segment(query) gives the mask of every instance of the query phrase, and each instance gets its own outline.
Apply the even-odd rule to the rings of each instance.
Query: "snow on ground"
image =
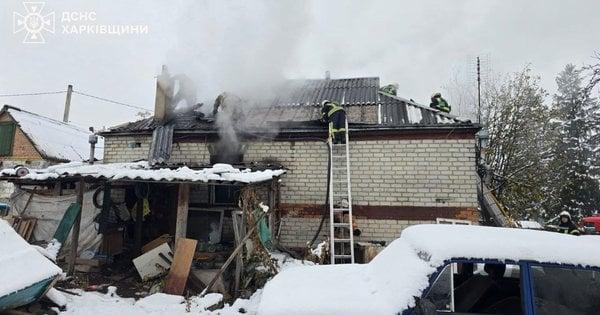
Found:
[[[247,314],[256,314],[263,290],[258,290],[248,299],[237,299],[231,304],[225,304],[223,308],[212,311],[207,309],[222,301],[223,295],[216,293],[210,293],[203,297],[195,296],[186,301],[184,297],[180,296],[157,293],[138,300],[131,298],[123,298],[118,296],[118,289],[110,286],[108,292],[104,294],[96,292],[87,292],[80,290],[74,290],[82,296],[66,295],[67,309],[62,314],[84,315],[91,314],[107,314],[122,315],[189,314],[222,315]],[[283,253],[272,253],[272,257],[276,259],[279,270],[287,270],[299,267],[312,265],[314,263],[294,259]]]
[[[33,247],[29,244],[4,220],[0,219],[0,271],[0,297],[14,292],[46,279],[57,276],[62,273],[61,269],[41,254]]]
[[[106,178],[114,180],[123,179],[133,179],[179,181],[196,181],[200,182],[217,181],[234,182],[253,183],[266,181],[285,173],[286,171],[282,169],[257,171],[253,171],[249,169],[238,169],[229,164],[215,164],[209,168],[194,170],[184,166],[176,169],[163,168],[161,169],[152,169],[146,161],[141,162],[97,164],[90,165],[86,163],[74,162],[54,165],[44,169],[34,170],[30,170],[30,173],[20,178],[24,179],[39,180],[53,179],[69,175],[76,175],[87,176],[97,178]],[[12,169],[5,169],[0,171],[0,175],[5,176],[16,176],[16,170]]]

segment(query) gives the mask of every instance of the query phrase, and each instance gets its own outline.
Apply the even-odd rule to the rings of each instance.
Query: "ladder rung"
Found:
[[[349,210],[349,208],[333,208],[333,211],[342,212],[348,212]]]
[[[335,223],[333,224],[334,228],[351,228],[350,223]]]
[[[334,239],[334,242],[343,243],[348,243],[352,240],[348,239]]]
[[[334,259],[351,259],[352,257],[351,255],[339,254],[334,254]]]

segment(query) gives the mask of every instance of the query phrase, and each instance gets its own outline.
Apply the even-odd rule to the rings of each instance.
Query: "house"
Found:
[[[41,168],[57,163],[88,160],[90,153],[89,137],[92,133],[82,128],[33,113],[13,106],[5,105],[0,112],[0,167],[5,168],[10,168],[21,165],[30,168]],[[0,182],[0,200],[6,200],[14,190],[11,183]],[[97,146],[96,159],[102,159],[102,138]]]
[[[362,234],[354,240],[389,242],[398,237],[403,229],[412,224],[435,222],[438,218],[467,220],[475,223],[479,221],[475,164],[475,134],[479,129],[478,125],[403,98],[381,92],[379,77],[334,79],[291,80],[279,88],[275,96],[258,101],[243,100],[226,93],[219,96],[212,108],[188,103],[187,110],[173,110],[172,88],[158,81],[154,116],[114,127],[100,134],[105,138],[104,164],[145,160],[155,167],[172,168],[186,166],[193,168],[210,167],[216,163],[224,162],[243,167],[262,167],[275,165],[287,169],[287,173],[271,183],[279,216],[271,221],[271,229],[281,244],[289,248],[304,248],[317,232],[323,215],[328,215],[329,211],[325,206],[329,149],[326,144],[327,128],[320,121],[320,104],[324,99],[336,101],[344,106],[348,114],[349,126],[353,206],[355,221]],[[239,191],[235,187],[204,185],[190,188],[188,203],[230,210],[236,207],[236,197]],[[317,239],[323,239],[328,230],[326,222]]]

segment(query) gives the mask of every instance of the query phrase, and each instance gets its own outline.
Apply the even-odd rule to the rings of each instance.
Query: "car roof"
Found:
[[[432,224],[412,226],[406,229],[402,233],[401,239],[409,243],[419,256],[435,265],[440,265],[445,261],[458,258],[473,259],[524,261],[531,261],[543,263],[578,265],[589,267],[600,267],[600,252],[597,250],[600,244],[600,236],[575,236],[553,232],[511,228],[504,228],[477,226]]]

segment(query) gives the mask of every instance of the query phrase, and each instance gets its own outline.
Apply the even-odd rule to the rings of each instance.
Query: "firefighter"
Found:
[[[433,108],[437,109],[443,112],[449,113],[451,111],[451,107],[443,97],[442,99],[441,93],[437,92],[432,95],[431,100],[430,107]]]
[[[332,140],[334,144],[345,143],[346,121],[346,115],[345,111],[341,106],[334,102],[326,100],[322,101],[322,121],[329,124],[329,135]]]
[[[576,225],[572,222],[572,219],[570,213],[566,211],[562,211],[559,215],[560,222],[558,226],[559,228],[558,232],[561,233],[575,235],[580,235],[580,232]]]

